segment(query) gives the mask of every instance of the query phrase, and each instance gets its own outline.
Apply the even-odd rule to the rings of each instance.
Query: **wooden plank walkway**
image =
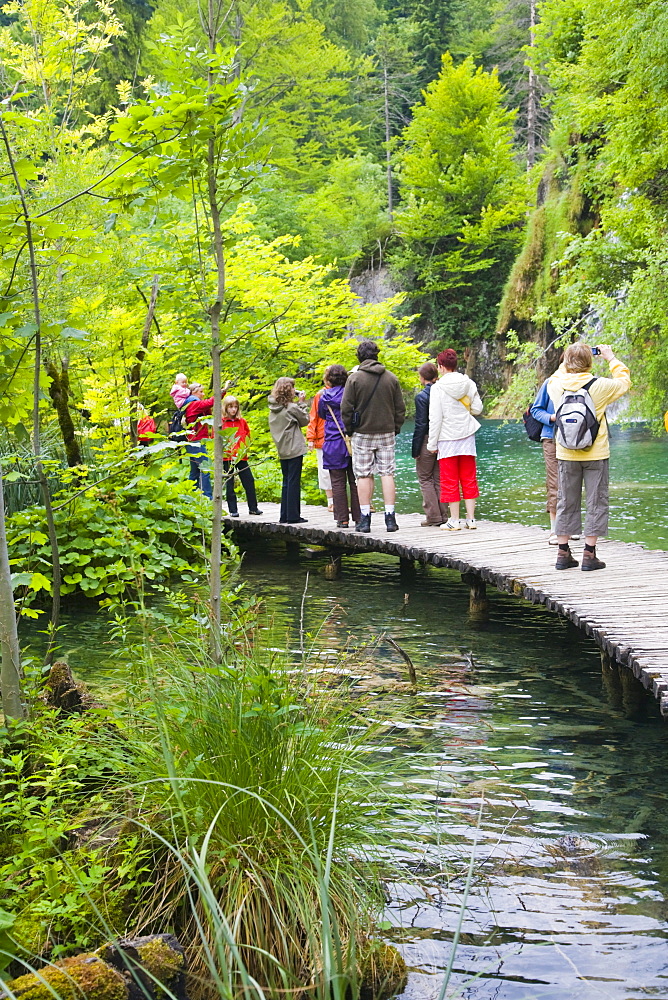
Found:
[[[306,543],[332,546],[346,553],[383,552],[403,559],[423,562],[477,576],[481,580],[565,616],[594,640],[612,658],[627,667],[660,702],[662,715],[668,716],[668,616],[665,609],[668,590],[668,551],[646,550],[639,545],[613,541],[599,541],[598,553],[607,565],[606,570],[583,574],[579,569],[555,571],[556,547],[547,547],[548,532],[540,527],[490,521],[478,521],[478,530],[446,533],[434,528],[420,528],[421,514],[398,515],[399,532],[386,533],[382,512],[372,515],[372,532],[366,536],[351,529],[337,529],[330,513],[322,506],[301,506],[305,524],[278,524],[279,505],[264,503],[262,517],[225,518],[225,529],[244,535],[269,535]],[[582,542],[572,544],[575,557],[581,559]]]

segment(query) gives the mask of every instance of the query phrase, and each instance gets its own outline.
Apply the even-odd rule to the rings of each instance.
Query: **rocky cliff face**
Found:
[[[364,303],[377,304],[397,294],[401,290],[392,278],[387,267],[382,266],[379,268],[366,270],[350,279],[350,284],[353,291]]]

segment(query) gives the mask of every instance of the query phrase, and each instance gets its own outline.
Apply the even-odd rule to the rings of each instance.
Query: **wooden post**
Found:
[[[324,567],[324,575],[327,580],[334,580],[339,578],[341,574],[342,562],[341,552],[331,552],[329,560]]]
[[[289,562],[295,562],[299,561],[300,553],[300,543],[291,539],[285,539],[286,557]]]
[[[642,684],[634,675],[631,669],[620,665],[619,668],[622,692],[622,706],[624,717],[631,720],[640,718],[644,715],[646,706],[646,699],[645,690]]]
[[[487,620],[489,608],[489,603],[486,592],[486,584],[477,574],[471,573],[466,573],[462,574],[462,581],[470,587],[469,613],[480,620]]]
[[[617,710],[621,709],[623,701],[622,685],[620,675],[620,668],[616,661],[610,657],[606,651],[602,650],[600,655],[601,657],[601,674],[603,686],[608,702],[613,709]]]
[[[399,561],[400,575],[413,575],[415,572],[415,564],[414,560],[404,557],[400,557]]]

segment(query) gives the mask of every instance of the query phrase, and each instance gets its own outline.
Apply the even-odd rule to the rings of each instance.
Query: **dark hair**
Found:
[[[418,369],[418,374],[427,381],[433,381],[438,378],[438,371],[436,365],[432,362],[424,362]]]
[[[359,362],[361,363],[367,360],[377,360],[379,352],[379,348],[376,342],[366,339],[360,342],[357,347],[357,357]]]
[[[329,366],[326,375],[326,379],[332,387],[345,385],[348,377],[348,372],[344,366],[339,364],[334,364]]]
[[[451,371],[455,370],[457,366],[457,352],[453,349],[447,349],[438,354],[437,359],[438,363],[443,367]]]

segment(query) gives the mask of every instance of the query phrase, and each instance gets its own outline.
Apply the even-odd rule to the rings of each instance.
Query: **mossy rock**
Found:
[[[129,1000],[145,1000],[146,996],[154,997],[158,1000],[167,997],[174,997],[178,1000],[186,1000],[185,979],[186,965],[185,952],[182,946],[173,935],[163,934],[122,940],[115,944],[105,945],[98,951],[102,958],[116,969],[124,973],[129,980]]]
[[[53,1000],[54,996],[62,1000],[161,1000],[167,997],[186,1000],[185,985],[185,950],[173,936],[165,934],[120,941],[114,944],[106,944],[96,952],[74,956],[8,982],[6,992],[0,991],[0,998],[13,996],[22,1000]]]
[[[51,966],[47,966],[38,972],[23,975],[7,983],[8,992],[0,995],[14,996],[23,1000],[53,1000],[54,995],[63,1000],[129,1000],[128,984],[124,976],[94,954],[89,953],[68,958]]]
[[[68,664],[63,660],[58,660],[52,664],[44,688],[44,696],[47,704],[58,709],[65,714],[82,713],[95,706],[95,702],[84,683],[76,681]]]

